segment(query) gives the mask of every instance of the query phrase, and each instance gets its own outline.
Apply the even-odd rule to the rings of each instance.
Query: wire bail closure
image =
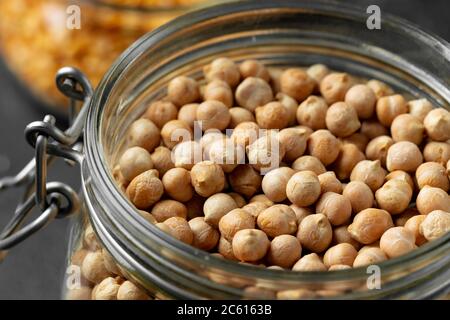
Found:
[[[70,164],[81,163],[83,159],[82,148],[82,135],[90,101],[93,94],[93,88],[86,76],[76,68],[64,67],[57,72],[56,79],[56,85],[60,92],[69,98],[69,126],[64,132],[55,126],[56,120],[53,115],[46,115],[42,121],[35,121],[25,127],[25,139],[35,150],[35,155],[21,171],[15,176],[0,178],[0,191],[11,188],[25,186],[24,199],[18,205],[11,219],[0,233],[0,261],[5,257],[6,251],[24,240],[44,227],[54,219],[69,216],[78,211],[80,207],[80,201],[77,193],[67,184],[60,182],[47,182],[47,167],[58,157],[63,158]],[[33,220],[24,226],[21,226],[34,207],[38,207],[40,214]],[[79,111],[77,101],[83,103]]]

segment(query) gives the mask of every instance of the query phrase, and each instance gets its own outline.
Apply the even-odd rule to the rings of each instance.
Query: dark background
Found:
[[[68,233],[68,219],[55,221],[46,228],[13,249],[0,264],[0,299],[59,299],[62,282],[67,247]],[[23,129],[29,122],[42,119],[44,112],[8,74],[3,63],[0,61],[0,176],[16,174],[32,156],[33,151],[24,140]],[[348,3],[355,3],[365,6],[376,4],[380,6],[382,14],[386,12],[393,13],[417,24],[427,31],[433,32],[450,41],[450,30],[448,23],[450,6],[448,0],[422,0],[370,1],[362,0],[360,1],[342,1]],[[21,190],[15,189],[0,194],[0,227],[4,226],[10,217],[21,194]],[[79,187],[79,178],[78,169],[69,167],[60,162],[49,170],[51,174],[51,180],[57,180],[64,181],[75,187]],[[39,59],[39,53],[36,53],[36,59]]]

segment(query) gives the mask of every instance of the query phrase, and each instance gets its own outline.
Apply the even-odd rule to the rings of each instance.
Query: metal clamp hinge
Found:
[[[93,94],[93,88],[84,74],[75,68],[65,67],[58,71],[56,78],[56,85],[61,92],[69,98],[69,128],[64,131],[57,128],[55,124],[55,118],[51,115],[46,115],[43,120],[30,123],[25,130],[25,137],[27,141],[35,150],[35,156],[16,176],[0,178],[0,191],[14,187],[25,186],[25,195],[23,201],[19,203],[12,218],[0,233],[0,261],[6,255],[6,251],[24,240],[37,231],[41,229],[54,219],[68,216],[78,211],[80,205],[78,194],[69,186],[61,182],[47,182],[47,168],[57,156],[66,159],[69,164],[79,163],[83,160],[82,150],[83,144],[81,140],[89,103]],[[33,220],[24,226],[22,225],[34,207],[38,207],[40,214]],[[81,101],[81,109],[77,108]]]

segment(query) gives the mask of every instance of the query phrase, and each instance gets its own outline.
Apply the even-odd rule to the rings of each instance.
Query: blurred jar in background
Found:
[[[80,0],[76,1],[56,0],[0,0],[0,52],[10,69],[22,83],[31,90],[32,94],[46,105],[63,111],[67,104],[63,95],[57,91],[54,80],[57,70],[64,66],[74,66],[85,72],[95,87],[112,63],[128,46],[142,35],[179,15],[204,3],[211,4],[217,1],[193,0]]]

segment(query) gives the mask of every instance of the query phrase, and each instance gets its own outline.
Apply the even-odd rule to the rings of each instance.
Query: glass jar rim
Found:
[[[324,12],[342,15],[351,19],[366,19],[365,9],[354,6],[350,7],[337,2],[320,0],[312,2],[305,0],[296,1],[282,0],[275,3],[248,1],[242,1],[235,3],[228,3],[193,12],[175,19],[163,26],[147,34],[132,45],[117,59],[103,78],[96,90],[90,106],[86,124],[85,139],[86,167],[101,195],[113,195],[114,206],[129,214],[130,223],[135,223],[134,228],[143,234],[147,234],[152,240],[162,243],[167,247],[188,258],[213,268],[222,269],[244,277],[251,272],[253,276],[267,280],[310,281],[343,281],[358,278],[367,278],[366,269],[362,267],[347,270],[319,272],[293,272],[289,270],[272,270],[241,264],[212,256],[209,252],[199,250],[183,243],[166,234],[153,225],[147,224],[142,224],[142,218],[137,211],[118,188],[111,174],[101,144],[100,129],[102,122],[102,109],[116,81],[121,81],[120,77],[124,70],[146,50],[159,41],[191,25],[222,16],[246,11],[279,9],[311,10],[313,12]],[[389,23],[403,32],[416,35],[425,45],[431,45],[441,52],[443,58],[450,63],[450,44],[439,37],[425,32],[416,26],[402,19],[383,13],[383,23]],[[387,273],[403,270],[405,265],[422,258],[426,255],[450,244],[450,233],[445,236],[422,246],[405,255],[384,261],[378,264]]]

